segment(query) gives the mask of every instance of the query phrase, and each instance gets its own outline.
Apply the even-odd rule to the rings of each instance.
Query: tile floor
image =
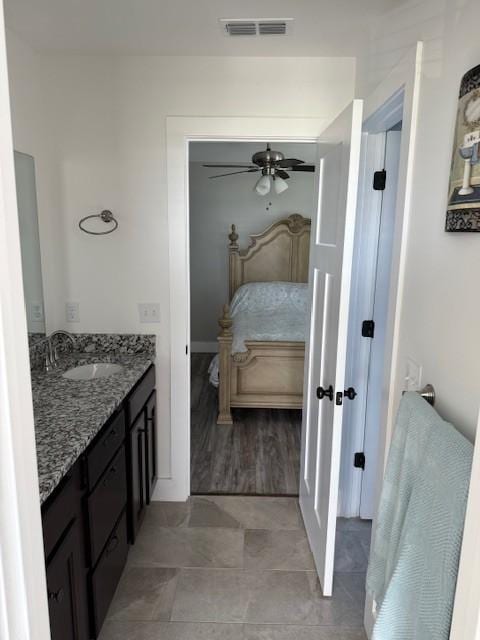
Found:
[[[188,503],[155,503],[150,506],[136,544],[131,550],[126,567],[99,640],[364,640],[365,636],[362,628],[365,574],[369,548],[370,524],[362,521],[338,519],[335,586],[333,598],[322,597],[296,499],[284,498],[225,496],[192,497]]]

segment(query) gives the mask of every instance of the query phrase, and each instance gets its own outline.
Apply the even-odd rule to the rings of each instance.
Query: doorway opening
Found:
[[[189,190],[191,425],[190,433],[191,493],[272,496],[297,496],[299,486],[303,360],[303,344],[308,317],[307,276],[310,219],[315,208],[315,144],[283,142],[270,139],[271,153],[277,151],[284,156],[273,174],[255,168],[251,157],[266,150],[266,141],[195,141],[189,143]],[[220,378],[232,377],[227,413],[221,405],[222,390]],[[226,365],[219,350],[225,330],[233,334]],[[227,318],[224,307],[227,303],[229,307]],[[302,255],[306,266],[301,268]]]

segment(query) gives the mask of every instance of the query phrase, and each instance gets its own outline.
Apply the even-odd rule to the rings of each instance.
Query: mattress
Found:
[[[233,334],[232,353],[247,352],[246,341],[283,341],[304,342],[306,338],[308,303],[308,285],[301,283],[279,282],[256,282],[242,285],[235,293],[230,306],[230,312],[233,323],[232,328]],[[210,381],[218,387],[218,355],[212,362],[209,369]]]
[[[235,293],[230,306],[230,311],[233,322],[233,336],[232,353],[248,351],[245,342],[249,340],[280,341],[295,341],[304,342],[306,335],[308,300],[308,285],[301,283],[279,282],[256,282],[242,285]]]

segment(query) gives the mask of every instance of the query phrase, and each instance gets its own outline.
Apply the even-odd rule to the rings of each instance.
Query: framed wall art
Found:
[[[466,73],[461,80],[453,152],[449,188],[445,230],[451,232],[480,232],[480,64]]]

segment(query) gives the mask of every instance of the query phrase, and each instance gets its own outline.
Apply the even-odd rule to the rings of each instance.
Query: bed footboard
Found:
[[[303,342],[294,342],[246,341],[247,352],[237,353],[231,356],[230,391],[230,407],[301,409],[303,404],[303,384],[305,347]]]
[[[219,348],[219,403],[218,424],[233,424],[231,407],[256,408],[278,408],[301,409],[303,402],[303,380],[305,347],[303,342],[293,342],[249,341],[245,342],[248,351],[231,355],[233,336],[229,306],[225,304],[222,317],[219,321],[221,331],[218,338]]]

